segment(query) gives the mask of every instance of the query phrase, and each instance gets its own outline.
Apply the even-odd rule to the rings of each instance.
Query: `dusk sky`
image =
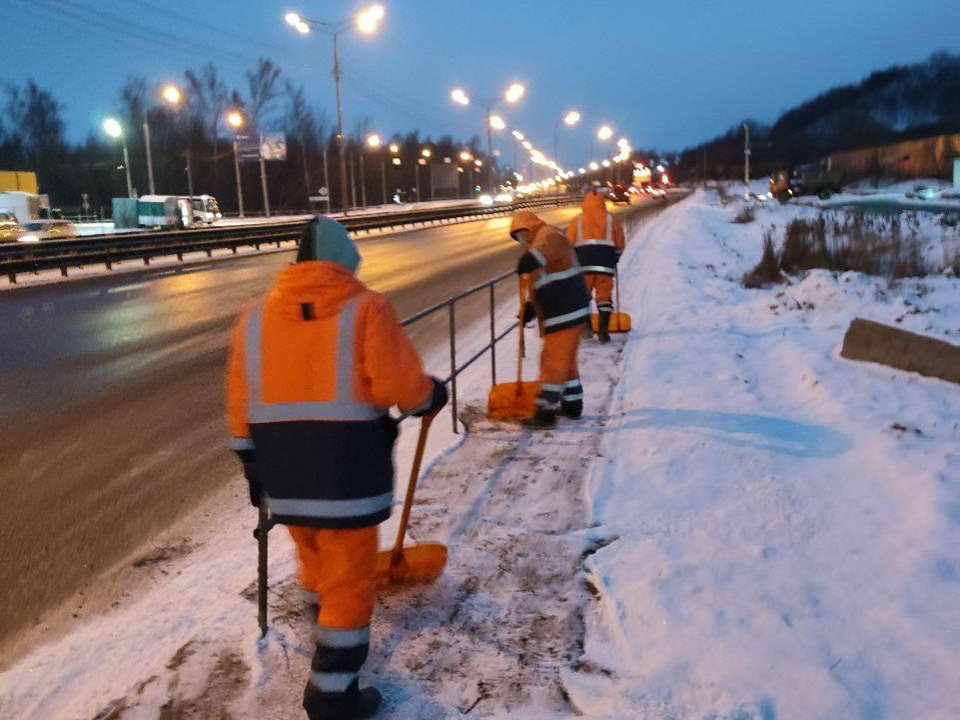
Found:
[[[476,99],[499,96],[510,81],[521,80],[529,89],[521,105],[502,110],[510,127],[525,131],[544,152],[551,153],[555,121],[568,109],[578,108],[585,118],[577,130],[560,129],[560,160],[572,168],[588,160],[589,137],[605,121],[636,147],[680,148],[708,138],[749,117],[769,122],[781,111],[838,83],[856,82],[874,69],[923,60],[936,50],[960,50],[960,8],[957,0],[808,0],[793,3],[731,0],[678,0],[647,2],[404,0],[383,0],[387,12],[382,29],[373,38],[349,33],[342,42],[348,129],[365,116],[373,129],[387,135],[416,128],[426,135],[451,134],[465,138],[483,131],[481,103],[464,109],[449,102],[449,90],[460,85]],[[295,83],[304,83],[315,106],[335,118],[330,39],[322,35],[298,36],[282,21],[291,8],[318,20],[346,19],[367,3],[257,0],[2,0],[4,58],[0,80],[21,82],[31,76],[63,102],[70,138],[82,139],[114,105],[126,75],[142,75],[159,84],[182,79],[184,69],[213,60],[231,85],[243,89],[243,74],[261,55],[273,59]],[[507,133],[497,143],[507,150]]]

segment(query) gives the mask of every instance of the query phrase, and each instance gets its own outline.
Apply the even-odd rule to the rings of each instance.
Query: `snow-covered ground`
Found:
[[[893,289],[883,280],[815,271],[800,282],[763,291],[743,290],[737,279],[759,259],[761,224],[797,211],[772,205],[750,226],[730,224],[737,207],[720,207],[713,193],[700,193],[650,226],[635,241],[620,274],[633,279],[623,296],[639,330],[628,343],[610,426],[587,483],[591,521],[608,544],[587,559],[588,574],[597,599],[587,618],[585,659],[600,670],[592,675],[566,672],[565,683],[573,703],[591,717],[793,719],[880,718],[960,718],[960,387],[842,358],[837,355],[848,323],[856,314],[944,337],[960,332],[960,286],[953,278],[907,281]]]
[[[714,192],[699,192],[638,229],[622,261],[623,301],[636,330],[606,347],[587,342],[580,354],[587,402],[585,418],[540,434],[482,419],[490,368],[481,360],[459,387],[467,433],[454,437],[446,413],[435,423],[410,531],[411,538],[447,542],[450,552],[446,573],[435,584],[383,593],[377,606],[372,653],[363,677],[385,691],[385,719],[478,717],[556,720],[577,715],[606,720],[834,720],[839,718],[949,720],[960,712],[960,387],[888,369],[845,361],[837,354],[847,324],[856,314],[954,340],[960,331],[960,283],[948,276],[889,285],[885,280],[818,271],[768,290],[745,290],[738,279],[759,260],[762,228],[812,209],[764,205],[753,224],[731,224],[740,202],[721,207]],[[131,559],[32,633],[35,646],[0,674],[0,718],[16,720],[123,720],[226,717],[236,720],[302,717],[299,705],[311,647],[311,617],[297,599],[290,543],[280,527],[271,534],[271,632],[258,643],[255,619],[255,545],[249,533],[255,517],[238,482]],[[398,446],[398,497],[402,493],[417,428],[408,423]],[[461,339],[461,358],[486,339],[486,321],[477,321]],[[499,349],[499,379],[510,379],[515,334]],[[438,351],[427,363],[438,375],[446,372],[446,353]],[[537,342],[530,342],[524,376],[535,375]],[[506,323],[516,309],[505,301],[499,322]]]

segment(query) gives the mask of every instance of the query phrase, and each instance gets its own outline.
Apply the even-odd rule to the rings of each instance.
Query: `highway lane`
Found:
[[[293,259],[290,251],[214,262],[186,268],[161,268],[0,293],[0,373],[2,432],[0,436],[0,568],[0,639],[27,623],[136,548],[237,473],[235,459],[224,449],[223,372],[228,334],[238,310],[266,289],[279,270]],[[416,230],[362,241],[361,279],[389,296],[401,318],[513,267],[518,249],[507,233],[509,218],[496,219]],[[447,317],[438,317],[415,328],[415,341],[424,350],[446,342]],[[576,213],[573,207],[542,212],[547,221],[560,225]],[[465,308],[460,321],[482,313],[484,298]]]

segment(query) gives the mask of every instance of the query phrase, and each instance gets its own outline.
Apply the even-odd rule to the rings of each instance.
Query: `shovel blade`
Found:
[[[488,418],[495,420],[521,420],[534,417],[536,410],[536,398],[539,391],[539,384],[535,382],[523,382],[521,383],[503,383],[492,386],[488,396]]]
[[[613,333],[624,333],[629,332],[632,328],[632,320],[630,315],[626,313],[616,312],[611,314],[608,332]],[[595,313],[591,315],[591,325],[594,332],[598,332],[599,322],[598,314]]]
[[[426,543],[403,547],[399,563],[393,563],[393,551],[389,550],[378,553],[375,570],[378,587],[409,585],[430,582],[439,577],[445,566],[447,558],[447,549],[445,545],[437,543]]]

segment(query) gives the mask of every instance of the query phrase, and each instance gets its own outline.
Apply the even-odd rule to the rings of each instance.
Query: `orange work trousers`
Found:
[[[582,389],[580,385],[577,354],[580,341],[583,335],[583,325],[577,325],[544,335],[540,361],[540,374],[538,379],[540,386],[537,402],[538,409],[555,410],[561,403],[562,397],[565,403],[569,396],[570,400],[582,399]]]
[[[352,529],[334,529],[287,526],[296,545],[299,561],[299,574],[301,586],[308,592],[315,593],[320,605],[317,621],[319,627],[343,629],[359,629],[368,626],[372,617],[375,598],[375,564],[379,547],[377,526]]]
[[[585,273],[584,278],[587,289],[589,295],[594,297],[597,307],[599,311],[613,311],[613,305],[612,300],[614,277],[611,275],[600,273]]]

